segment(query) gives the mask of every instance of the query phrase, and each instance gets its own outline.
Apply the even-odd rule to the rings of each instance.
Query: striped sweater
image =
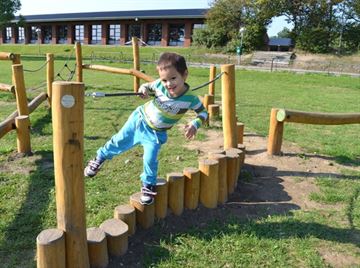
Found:
[[[171,97],[168,92],[159,79],[153,82],[142,85],[148,89],[150,93],[155,93],[155,97],[143,105],[142,105],[140,110],[143,115],[145,120],[150,127],[156,130],[160,131],[169,129],[182,118],[183,115],[189,110],[193,110],[197,114],[196,118],[191,121],[191,124],[195,126],[198,129],[207,118],[208,114],[206,110],[197,95],[193,94],[189,89],[189,84],[184,85],[188,88],[181,96],[175,97]]]

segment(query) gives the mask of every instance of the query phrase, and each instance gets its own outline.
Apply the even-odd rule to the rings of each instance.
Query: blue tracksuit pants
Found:
[[[144,150],[143,159],[143,171],[140,177],[143,184],[156,185],[158,166],[158,154],[162,144],[164,144],[167,140],[167,131],[157,131],[149,127],[143,118],[139,106],[130,116],[119,132],[112,137],[104,146],[98,149],[97,154],[98,158],[107,160],[111,159],[115,156],[124,152],[136,145],[141,144]]]

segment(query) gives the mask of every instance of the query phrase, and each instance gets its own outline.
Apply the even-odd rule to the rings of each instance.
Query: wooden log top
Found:
[[[120,205],[115,208],[115,210],[117,213],[124,214],[130,214],[135,212],[135,208],[129,204],[122,204],[124,205]]]
[[[114,237],[123,235],[124,234],[128,232],[128,225],[122,221],[118,219],[107,219],[109,220],[105,220],[100,226],[100,227],[106,234]]]
[[[167,174],[167,178],[169,181],[170,177],[172,180],[182,179],[183,178],[183,174],[179,172],[172,172]]]
[[[200,165],[208,166],[212,166],[218,164],[218,161],[213,159],[200,159],[199,162]]]
[[[64,233],[62,230],[58,229],[45,229],[47,230],[43,230],[37,237],[37,243],[40,245],[47,245],[59,240],[60,239],[62,239],[64,235]]]
[[[208,151],[208,155],[213,154],[224,154],[225,152],[225,150],[223,149],[213,149]]]
[[[100,229],[102,228],[95,227],[91,227],[87,229],[87,241],[90,243],[98,243],[103,241],[106,237],[104,230]]]
[[[186,167],[185,169],[184,167],[183,173],[186,174],[194,174],[199,172],[199,169],[198,168],[190,167]]]
[[[241,149],[235,148],[230,148],[226,150],[226,154],[230,153],[234,153],[240,155],[243,151]]]
[[[226,157],[226,155],[222,154],[211,154],[207,157],[209,157],[209,159],[219,160],[227,158]]]

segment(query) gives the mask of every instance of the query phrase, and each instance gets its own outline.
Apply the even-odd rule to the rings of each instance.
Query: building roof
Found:
[[[292,46],[293,44],[292,39],[290,38],[270,38],[269,41],[268,45],[271,46]]]
[[[30,15],[25,15],[23,16],[26,22],[30,23],[39,22],[80,21],[108,20],[117,19],[136,19],[134,18],[143,19],[155,19],[184,18],[182,19],[191,18],[205,18],[206,13],[209,9],[170,9],[168,10],[147,10],[119,11],[97,12],[71,13],[52,14]],[[19,19],[18,15],[13,22],[17,22]]]

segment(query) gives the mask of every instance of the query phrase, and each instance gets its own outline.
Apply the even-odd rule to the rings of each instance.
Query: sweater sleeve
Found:
[[[208,117],[208,113],[198,97],[196,96],[195,98],[192,106],[191,109],[194,110],[197,115],[196,118],[191,121],[191,123],[196,129],[200,128],[202,124],[206,121]]]

